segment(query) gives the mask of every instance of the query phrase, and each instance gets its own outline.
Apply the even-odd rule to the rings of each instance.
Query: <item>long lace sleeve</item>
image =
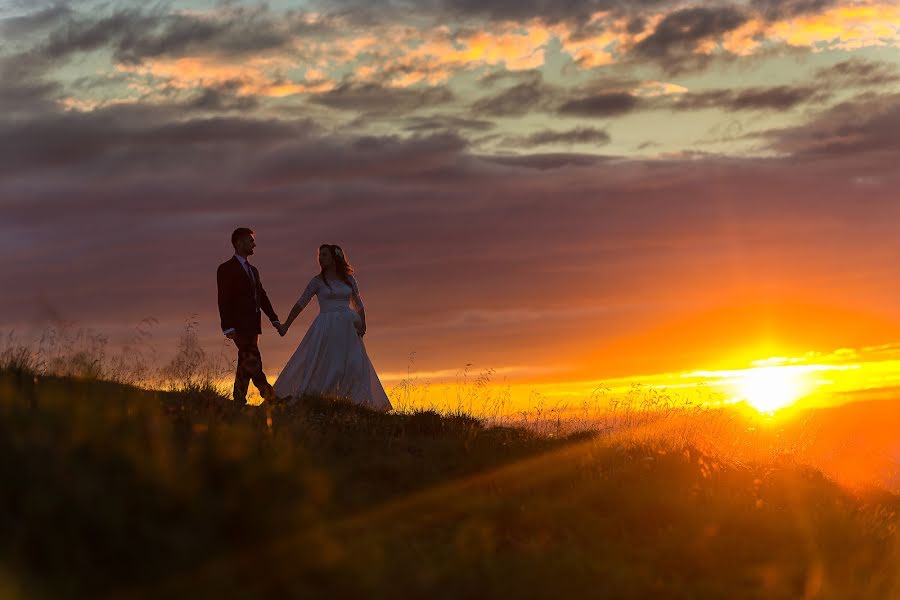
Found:
[[[300,310],[303,310],[315,295],[318,291],[321,279],[318,277],[313,277],[308,284],[300,297],[297,301],[295,305],[299,307]]]
[[[350,281],[352,289],[352,299],[357,311],[363,311],[365,308],[360,295],[358,284],[355,277],[351,276]]]

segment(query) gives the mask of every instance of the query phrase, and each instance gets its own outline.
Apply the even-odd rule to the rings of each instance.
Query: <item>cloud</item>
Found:
[[[517,84],[493,95],[478,100],[472,104],[472,111],[476,114],[497,117],[511,117],[520,116],[544,107],[552,91],[537,78],[530,81]]]
[[[441,180],[457,172],[462,153],[468,144],[464,139],[452,133],[438,133],[432,135],[403,138],[396,136],[363,136],[340,139],[321,138],[283,145],[262,156],[249,175],[250,180],[262,185],[271,186],[318,180],[379,180],[395,182]]]
[[[335,109],[373,114],[401,114],[424,108],[430,108],[450,102],[454,97],[450,89],[444,86],[434,86],[423,88],[393,88],[373,83],[360,84],[356,83],[348,83],[339,86],[332,90],[313,96],[312,102]]]
[[[632,51],[634,55],[657,62],[669,73],[679,73],[706,65],[710,55],[702,50],[708,43],[721,40],[724,35],[737,29],[749,20],[747,15],[733,7],[724,7],[696,7],[677,10],[666,15],[655,28],[651,34],[636,44]]]
[[[611,139],[609,133],[605,130],[588,127],[577,127],[573,129],[564,131],[554,130],[544,130],[536,132],[525,137],[520,143],[529,147],[542,145],[555,144],[581,144],[604,145],[609,143]]]
[[[758,35],[764,38],[770,43],[781,43],[800,48],[807,48],[815,52],[832,49],[853,50],[866,47],[900,46],[900,7],[894,2],[886,2],[874,0],[855,3],[840,3],[827,8],[823,12],[801,14],[764,25]]]
[[[557,110],[561,114],[588,117],[606,117],[624,114],[635,110],[639,107],[640,99],[632,94],[623,92],[610,92],[572,99],[561,104]]]
[[[495,128],[495,123],[485,120],[468,118],[450,115],[430,115],[432,116],[411,117],[403,120],[403,128],[405,131],[418,132],[425,132],[439,130],[456,131],[460,130],[487,131]]]
[[[861,87],[890,85],[900,81],[900,69],[889,63],[864,59],[859,57],[852,57],[841,62],[818,69],[815,74],[815,80],[830,85],[835,85],[843,87],[852,86]]]
[[[684,110],[721,109],[729,111],[785,111],[804,103],[824,100],[830,96],[830,91],[814,86],[786,86],[780,86],[738,89],[721,89],[681,94],[671,101],[670,107],[675,110]]]
[[[753,9],[764,17],[767,21],[775,21],[797,16],[810,14],[821,13],[838,3],[838,0],[752,0],[750,4]]]
[[[0,176],[20,176],[28,172],[50,172],[55,169],[83,168],[92,173],[99,164],[123,177],[135,169],[140,170],[152,164],[157,167],[174,166],[190,156],[201,158],[205,154],[215,156],[228,149],[225,145],[258,145],[290,139],[310,133],[316,126],[304,121],[294,122],[219,117],[180,121],[172,118],[181,110],[176,106],[164,107],[112,107],[87,113],[71,112],[47,115],[18,122],[4,122],[0,134],[7,142],[0,151]]]
[[[359,59],[362,64],[354,70],[353,76],[356,80],[386,82],[390,85],[404,87],[420,83],[434,84],[444,82],[454,75],[487,67],[529,72],[541,67],[545,61],[545,48],[552,35],[551,30],[538,22],[498,24],[488,28],[438,26],[423,28],[412,28],[395,25],[387,27],[380,35],[366,34],[351,40],[347,60]],[[395,42],[387,48],[380,42],[388,37]]]
[[[45,112],[55,109],[55,101],[62,91],[62,86],[58,83],[38,80],[30,81],[17,81],[13,79],[6,79],[0,87],[0,111],[7,116]]]
[[[240,96],[235,93],[235,84],[226,84],[218,87],[209,87],[199,90],[198,94],[185,102],[185,109],[190,111],[211,112],[242,111],[249,111],[258,107],[259,103],[258,98],[251,96]]]
[[[598,12],[615,11],[633,11],[676,4],[675,0],[636,0],[625,5],[617,0],[570,0],[563,2],[548,0],[496,0],[489,2],[479,2],[475,0],[430,0],[422,1],[400,0],[321,0],[315,4],[321,10],[338,12],[342,15],[348,15],[361,24],[368,26],[382,22],[386,19],[392,20],[414,11],[419,15],[442,22],[453,20],[468,21],[478,19],[502,23],[528,21],[538,19],[549,24],[564,22],[576,24],[587,21]]]
[[[508,167],[542,171],[562,169],[572,167],[590,167],[615,159],[611,157],[589,154],[565,153],[538,153],[536,154],[512,155],[485,155],[480,157],[483,161]]]
[[[64,19],[72,16],[73,12],[70,7],[62,3],[55,3],[28,14],[0,19],[0,32],[7,40],[21,38],[44,30],[57,24]]]
[[[347,9],[358,4],[348,3],[285,11],[259,6],[244,8],[235,2],[201,10],[173,10],[163,5],[119,10],[108,4],[92,13],[79,4],[48,5],[25,16],[4,20],[0,27],[18,42],[4,49],[3,61],[15,76],[3,79],[33,84],[59,76],[67,106],[87,108],[114,102],[166,102],[176,95],[198,97],[197,110],[248,110],[265,105],[264,99],[292,97],[298,105],[308,97],[321,105],[356,106],[373,97],[378,88],[429,88],[455,90],[454,79],[485,71],[526,73],[509,88],[476,101],[474,108],[480,115],[519,116],[538,110],[552,110],[560,95],[535,82],[533,74],[549,68],[547,50],[557,47],[575,62],[567,67],[577,73],[613,64],[634,68],[652,62],[673,75],[707,67],[712,60],[773,52],[784,45],[814,50],[896,44],[900,34],[900,8],[872,1],[857,4],[799,1],[787,5],[764,2],[687,7],[667,1],[623,4],[605,0],[550,3],[543,1],[487,3],[436,1],[424,5],[413,20],[406,2],[375,2],[369,8],[366,28]],[[76,87],[60,75],[85,53],[92,54],[91,61],[111,60],[125,79],[102,94],[84,85]],[[419,97],[429,106],[440,98],[432,92]],[[397,109],[415,102],[413,94],[401,98]],[[502,75],[482,77],[484,84],[497,83]],[[371,112],[391,115],[382,105]],[[218,91],[236,84],[229,96]],[[557,84],[571,91],[572,83]]]
[[[133,9],[116,11],[106,15],[94,16],[77,15],[69,10],[64,12],[65,20],[49,34],[46,42],[36,48],[35,53],[53,59],[61,59],[71,54],[109,48],[116,60],[128,64],[140,64],[147,59],[161,57],[178,57],[196,55],[215,55],[234,58],[268,51],[288,48],[299,29],[327,29],[323,24],[312,25],[298,16],[278,16],[264,7],[246,8],[231,4],[209,13],[170,12],[165,13],[153,8],[146,10]],[[60,22],[60,15],[54,13],[52,22]]]
[[[763,135],[771,140],[773,149],[795,156],[809,158],[854,157],[874,153],[896,153],[900,148],[900,93],[877,95],[868,93],[826,109],[803,125],[768,131]]]

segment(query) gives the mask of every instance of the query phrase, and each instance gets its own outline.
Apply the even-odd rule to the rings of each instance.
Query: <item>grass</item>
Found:
[[[196,328],[189,322],[173,359],[148,378],[147,347],[137,342],[119,356],[107,356],[102,338],[88,334],[46,336],[37,351],[9,342],[0,353],[0,519],[0,598],[115,597],[379,597],[837,598],[900,598],[899,496],[883,490],[844,488],[798,460],[798,448],[773,431],[748,452],[747,424],[720,411],[684,407],[662,395],[637,395],[599,416],[555,407],[508,420],[474,418],[461,409],[448,414],[422,409],[381,415],[341,402],[309,397],[292,406],[237,407],[212,383],[221,372],[196,343]],[[484,376],[460,386],[463,407],[483,401]]]
[[[292,407],[240,408],[208,388],[158,391],[87,378],[40,376],[6,363],[0,373],[0,474],[7,487],[0,498],[0,593],[12,598],[87,596],[178,597],[193,594],[230,597],[558,597],[567,595],[620,598],[892,598],[900,594],[896,495],[875,491],[850,493],[816,471],[789,461],[746,464],[727,462],[686,445],[620,439],[583,433],[555,439],[517,428],[488,426],[473,417],[440,415],[432,411],[381,415],[339,402],[310,398]]]

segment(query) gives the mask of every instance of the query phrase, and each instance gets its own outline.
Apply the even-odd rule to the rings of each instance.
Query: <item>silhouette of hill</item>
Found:
[[[429,412],[379,415],[339,402],[308,397],[295,406],[241,408],[210,390],[163,392],[87,379],[46,377],[6,369],[0,372],[0,475],[6,486],[0,500],[0,589],[6,598],[117,595],[160,597],[438,597],[892,598],[900,596],[900,548],[897,537],[899,498],[889,492],[847,490],[813,469],[784,458],[763,462],[728,461],[672,439],[639,443],[586,433],[553,440],[521,429],[490,427],[472,417]],[[854,426],[850,414],[878,414],[874,405],[821,411],[823,430],[837,434]]]

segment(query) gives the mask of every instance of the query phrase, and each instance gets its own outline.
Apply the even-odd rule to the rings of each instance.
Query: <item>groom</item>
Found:
[[[235,342],[238,350],[237,366],[233,391],[234,400],[245,405],[250,379],[254,383],[264,400],[271,401],[276,399],[273,389],[262,370],[262,361],[257,343],[258,337],[261,333],[261,311],[265,312],[277,330],[281,325],[261,283],[258,270],[249,263],[248,257],[253,254],[255,246],[255,232],[248,228],[238,228],[232,234],[231,239],[235,252],[232,258],[219,266],[217,272],[218,302],[222,329],[225,336]]]

